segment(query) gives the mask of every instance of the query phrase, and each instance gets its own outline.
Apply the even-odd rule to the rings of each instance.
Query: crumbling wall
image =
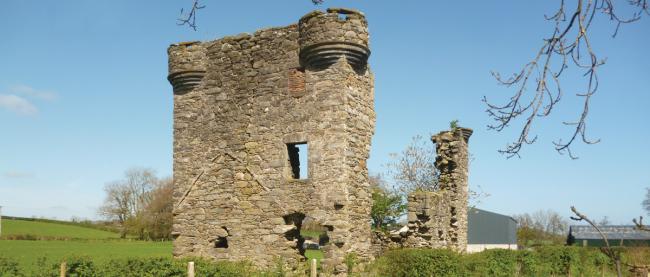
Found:
[[[326,228],[330,244],[323,246],[325,253],[324,268],[340,274],[347,270],[344,261],[345,254],[354,252],[362,259],[371,259],[370,207],[371,203],[366,163],[374,130],[373,77],[366,64],[369,53],[367,23],[362,13],[348,10],[337,9],[326,12],[313,12],[300,19],[299,24],[257,31],[253,34],[242,34],[207,42],[195,42],[172,45],[169,49],[169,79],[174,88],[174,256],[200,256],[223,260],[248,260],[262,267],[272,266],[280,258],[288,264],[298,265],[304,259],[300,231],[303,221],[307,216]],[[308,149],[307,165],[300,165],[291,157],[305,154],[290,149],[293,144],[306,144]],[[308,166],[308,176],[296,177],[297,166]]]
[[[472,133],[472,129],[462,128],[457,128],[450,131],[444,131],[432,137],[432,142],[436,144],[436,158],[435,165],[439,172],[439,191],[417,191],[408,195],[408,202],[407,225],[401,229],[387,234],[380,232],[375,232],[374,236],[375,250],[379,253],[388,248],[406,247],[411,248],[448,248],[460,252],[465,252],[467,245],[467,215],[468,193],[468,140]]]
[[[468,172],[469,161],[468,142],[473,130],[466,128],[456,128],[450,131],[443,131],[431,138],[436,145],[436,158],[435,165],[439,172],[439,182],[440,190],[447,194],[447,198],[449,217],[449,223],[447,232],[449,247],[463,253],[467,246],[467,221],[468,199]]]
[[[451,215],[449,211],[450,203],[450,192],[442,190],[437,192],[423,191],[419,191],[412,193],[408,196],[408,205],[407,224],[408,230],[405,238],[402,244],[404,247],[419,248],[442,248],[451,246],[451,242],[449,229],[451,220]]]

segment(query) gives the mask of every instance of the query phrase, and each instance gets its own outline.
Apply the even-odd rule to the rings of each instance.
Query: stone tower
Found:
[[[371,256],[370,214],[371,202],[366,164],[374,131],[373,76],[366,63],[369,55],[367,21],[362,13],[345,9],[328,9],[327,12],[314,11],[301,18],[297,24],[227,37],[213,41],[180,43],[169,46],[169,79],[174,91],[174,219],[173,224],[174,256],[201,256],[224,260],[249,260],[260,266],[272,266],[280,256],[288,264],[295,264],[304,259],[300,229],[305,218],[320,225],[326,230],[323,267],[336,273],[346,272],[344,257],[349,253],[355,253],[363,259]]]

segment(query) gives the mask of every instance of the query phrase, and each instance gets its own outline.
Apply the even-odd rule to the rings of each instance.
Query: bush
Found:
[[[344,260],[347,267],[347,273],[350,274],[354,272],[354,268],[357,264],[358,262],[358,258],[356,254],[357,253],[350,253],[345,256]]]
[[[0,277],[12,277],[23,276],[20,272],[18,262],[10,258],[0,256]]]
[[[600,276],[603,272],[612,273],[612,265],[608,258],[596,248],[589,248],[562,246],[544,246],[525,250],[516,250],[496,249],[488,250],[478,253],[459,255],[447,250],[419,249],[404,249],[388,251],[371,266],[371,276],[532,276]]]
[[[478,253],[461,255],[449,250],[439,249],[399,249],[388,251],[378,258],[370,265],[358,264],[360,258],[353,254],[348,254],[344,261],[348,267],[349,273],[365,276],[515,276],[597,276],[603,274],[612,275],[612,262],[596,248],[546,246],[523,250],[493,249]],[[278,258],[276,265],[264,272],[257,271],[249,262],[219,262],[194,258],[188,259],[160,258],[127,258],[98,263],[87,257],[74,257],[67,257],[67,276],[106,276],[110,277],[125,276],[143,276],[148,277],[187,276],[187,261],[195,261],[196,276],[257,276],[261,277],[286,276],[298,272],[306,273],[305,263],[299,263],[298,267],[287,271],[283,261]],[[11,258],[0,257],[0,277],[28,276],[59,277],[60,260],[39,259],[33,272],[20,272],[21,266]],[[645,259],[650,253],[646,248],[616,249],[623,252],[625,259]]]
[[[114,277],[125,276],[139,276],[148,277],[159,276],[163,277],[168,276],[181,276],[186,274],[186,270],[182,262],[167,258],[129,258],[131,259],[115,260],[111,260],[102,271],[102,276]]]
[[[242,277],[259,275],[260,273],[256,271],[254,267],[248,262],[231,262],[219,261],[195,260],[196,276],[231,276],[233,277],[242,276]],[[188,263],[184,262],[185,267]]]
[[[70,256],[65,258],[66,264],[66,276],[76,277],[80,277],[101,276],[100,272],[90,257],[76,256]],[[60,273],[61,261],[51,262],[44,257],[38,259],[35,272],[33,272],[33,276],[46,277],[58,277]]]
[[[112,277],[131,276],[158,277],[185,276],[187,273],[187,265],[189,261],[195,261],[195,270],[196,276],[230,276],[234,277],[241,276],[250,276],[256,274],[255,270],[249,263],[243,262],[216,262],[200,259],[190,259],[178,260],[170,258],[131,258],[133,259],[115,260],[111,260],[99,275]]]
[[[386,252],[383,256],[377,259],[374,265],[375,275],[378,276],[432,276],[463,276],[463,270],[461,256],[449,250],[437,249],[399,249]]]
[[[478,276],[514,276],[517,271],[518,262],[517,257],[517,252],[515,251],[504,249],[491,249],[478,253],[464,256],[464,263],[468,274]]]
[[[188,261],[195,261],[195,276],[209,276],[218,277],[222,276],[235,277],[255,276],[261,274],[254,269],[250,263],[244,262],[215,262],[201,259],[181,260],[170,258],[136,258],[116,259],[100,265],[95,264],[90,258],[86,257],[66,257],[67,269],[67,276],[77,277],[94,276],[119,277],[162,277],[183,276],[187,276],[187,265]],[[36,270],[32,275],[42,277],[59,277],[60,262],[55,262],[49,261],[45,258],[38,259]],[[0,274],[0,277],[11,276],[23,276],[21,275],[4,275]],[[0,259],[0,273],[2,270],[2,259]]]
[[[535,252],[527,250],[521,250],[518,252],[517,259],[518,269],[520,276],[540,276],[542,271],[542,267],[540,266],[540,262],[539,255]]]

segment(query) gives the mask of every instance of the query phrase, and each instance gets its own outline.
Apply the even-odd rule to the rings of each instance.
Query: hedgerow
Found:
[[[566,246],[545,246],[528,250],[491,249],[478,253],[459,255],[450,250],[440,249],[401,249],[388,251],[370,266],[372,276],[599,276],[604,272],[612,272],[613,268],[608,258],[597,249],[593,248],[570,247]]]
[[[611,261],[596,248],[559,246],[545,246],[538,248],[523,250],[494,249],[472,254],[460,254],[444,249],[398,249],[388,251],[371,263],[362,266],[364,272],[348,272],[355,276],[415,276],[566,276],[591,276],[612,275],[613,269]],[[77,256],[65,257],[67,276],[79,277],[90,276],[106,276],[110,277],[125,276],[163,277],[170,276],[187,276],[187,259],[159,258],[124,258],[98,263],[89,257]],[[196,276],[284,276],[288,273],[281,268],[271,268],[266,271],[260,271],[248,262],[221,262],[192,258],[195,264]],[[24,268],[11,257],[0,257],[0,277],[20,277],[27,276],[50,277],[59,276],[61,261],[40,258],[31,272],[20,272]],[[622,252],[627,260],[632,254],[639,256],[638,252],[642,251],[643,257],[650,252],[646,249],[618,249]],[[357,259],[355,255],[354,262],[345,260],[350,268],[356,268]]]

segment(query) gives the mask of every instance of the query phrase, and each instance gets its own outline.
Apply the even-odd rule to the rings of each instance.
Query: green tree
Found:
[[[402,215],[403,215],[406,209],[406,205],[402,196],[399,192],[387,188],[384,181],[382,180],[380,176],[371,176],[370,180],[373,204],[371,210],[371,217],[373,222],[373,226],[377,229],[385,229],[390,224],[396,223],[397,219]]]

